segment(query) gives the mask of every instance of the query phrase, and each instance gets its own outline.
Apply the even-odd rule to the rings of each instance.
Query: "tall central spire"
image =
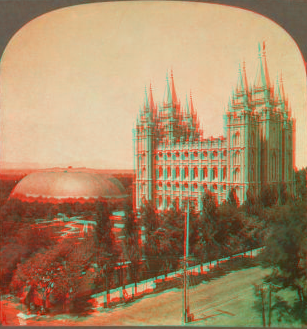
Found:
[[[265,47],[265,42],[263,42],[263,46],[261,51],[261,46],[259,42],[258,47],[258,49],[259,61],[256,78],[255,83],[255,87],[258,88],[269,89],[270,87],[270,82],[267,64],[266,58]]]
[[[177,103],[177,98],[174,81],[173,75],[173,71],[171,69],[170,80],[169,82],[168,73],[166,77],[166,82],[167,82],[165,95],[164,99],[164,103],[167,105],[171,105],[171,106],[175,107]]]

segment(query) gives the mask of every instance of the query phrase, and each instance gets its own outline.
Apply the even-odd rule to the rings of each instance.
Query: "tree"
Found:
[[[45,310],[50,296],[54,303],[62,305],[67,311],[71,302],[75,301],[82,291],[84,284],[85,275],[91,264],[91,260],[93,256],[93,243],[89,240],[84,240],[81,242],[77,240],[64,239],[59,243],[47,249],[41,249],[30,257],[23,263],[18,264],[17,269],[12,281],[12,287],[21,297],[26,287],[31,293],[31,297],[28,301],[28,307],[30,302],[35,303],[39,302],[33,297],[38,294]]]
[[[232,188],[229,193],[227,200],[227,202],[226,203],[231,206],[238,207],[239,203],[239,200],[237,196],[235,188]]]
[[[147,268],[148,268],[150,277],[157,275],[161,269],[163,265],[163,261],[161,258],[162,248],[161,250],[162,245],[165,241],[165,231],[162,226],[161,216],[157,212],[154,206],[151,202],[146,202],[141,209],[141,221],[144,228],[144,235],[145,239],[144,244],[144,255],[146,259]]]
[[[202,261],[206,259],[211,260],[216,259],[219,252],[219,246],[216,240],[215,240],[217,228],[216,222],[218,219],[218,215],[216,199],[212,193],[207,191],[203,196],[201,201],[202,203],[202,210],[199,215],[198,223],[197,224],[199,228],[198,231],[198,240],[195,246],[195,253],[200,260]]]
[[[307,197],[307,167],[305,167],[300,170],[296,171],[295,175],[296,181],[296,194],[297,198],[303,201],[303,199],[306,203]]]
[[[133,282],[136,284],[140,276],[139,271],[140,267],[140,263],[142,259],[142,252],[140,243],[140,239],[139,230],[141,229],[138,224],[138,220],[136,215],[133,209],[132,201],[133,200],[129,198],[127,202],[126,202],[124,206],[125,216],[124,239],[124,243],[125,253],[126,257],[131,263],[129,270],[130,270],[130,276]]]
[[[104,290],[108,291],[111,284],[111,275],[113,272],[115,264],[118,259],[119,253],[115,241],[115,237],[112,231],[111,214],[110,208],[106,202],[98,202],[96,205],[96,223],[95,236],[96,254],[97,264],[100,270],[101,277],[104,286]],[[98,279],[98,284],[101,284]]]
[[[280,201],[281,205],[285,205],[287,202],[288,198],[287,187],[285,182],[281,182],[280,187],[279,185],[279,189]]]
[[[247,214],[253,216],[259,216],[259,215],[261,211],[262,205],[260,201],[260,198],[256,196],[254,192],[249,189],[248,189],[246,193],[246,200],[243,205]]]
[[[263,266],[271,267],[273,271],[271,275],[267,277],[267,281],[282,287],[296,290],[300,301],[306,303],[307,301],[307,261],[307,242],[306,240],[307,226],[306,207],[303,203],[299,202],[298,203],[283,207],[276,211],[276,220],[271,222],[270,232],[265,242],[266,247],[262,254]]]
[[[261,187],[260,196],[260,200],[264,208],[265,207],[270,207],[277,204],[278,198],[278,192],[276,187],[277,186],[273,185],[266,184]]]

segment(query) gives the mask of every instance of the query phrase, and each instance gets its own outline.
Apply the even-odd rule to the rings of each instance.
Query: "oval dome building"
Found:
[[[11,193],[10,198],[17,198],[25,202],[29,201],[50,202],[54,203],[63,202],[94,202],[100,199],[116,199],[118,200],[127,198],[127,193],[120,181],[110,175],[94,173],[78,172],[63,170],[64,171],[46,172],[40,172],[32,173],[23,178],[15,187]]]

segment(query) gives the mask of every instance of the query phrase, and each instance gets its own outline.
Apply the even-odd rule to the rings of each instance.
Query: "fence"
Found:
[[[134,298],[140,297],[146,294],[152,293],[157,287],[159,283],[169,282],[182,277],[182,270],[177,270],[177,271],[139,282],[135,284],[130,284],[123,287],[119,287],[115,289],[110,290],[108,295],[106,291],[102,292],[98,294],[92,295],[96,307],[107,307],[110,305],[114,305],[125,301],[126,302]],[[232,259],[240,258],[244,257],[253,258],[259,254],[263,250],[264,246],[260,248],[254,249],[249,251],[237,254],[224,258],[203,264],[190,267],[187,268],[187,275],[198,275],[207,273],[217,265],[228,261]]]

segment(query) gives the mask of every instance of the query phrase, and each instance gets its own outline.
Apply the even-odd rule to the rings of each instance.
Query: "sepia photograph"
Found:
[[[4,326],[162,326],[241,327],[303,327],[307,325],[307,85],[307,1],[301,0],[124,1],[72,0],[0,0],[0,323]]]

